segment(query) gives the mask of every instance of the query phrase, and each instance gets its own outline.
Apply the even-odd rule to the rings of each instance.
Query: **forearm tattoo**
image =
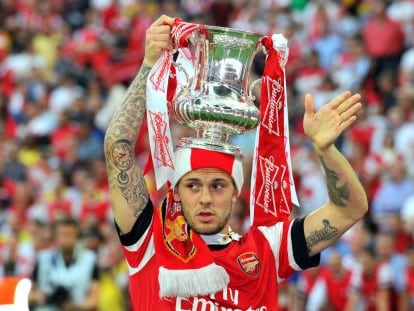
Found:
[[[133,164],[133,149],[131,143],[121,139],[115,142],[112,149],[113,153],[110,154],[110,158],[107,165],[109,181],[111,188],[118,188],[130,207],[134,209],[134,216],[138,217],[143,208],[147,198],[146,194],[147,192],[144,178]],[[125,154],[121,153],[120,155],[114,151],[121,146],[127,150]]]
[[[323,226],[324,227],[320,230],[313,230],[306,239],[308,250],[310,252],[312,247],[318,243],[324,241],[334,240],[338,238],[340,236],[339,231],[336,227],[331,226],[329,220],[325,219],[322,220]]]
[[[109,184],[112,189],[119,189],[128,204],[128,206],[134,210],[134,216],[138,217],[145,205],[148,194],[144,179],[139,169],[135,164],[134,149],[141,125],[145,112],[146,88],[146,82],[150,67],[142,66],[140,71],[128,89],[122,103],[115,112],[108,127],[105,138],[105,151],[107,166]]]
[[[340,186],[337,185],[339,178],[337,172],[328,168],[323,158],[320,157],[321,162],[326,173],[328,193],[330,200],[336,205],[341,207],[345,207],[350,197],[350,193],[347,184]]]

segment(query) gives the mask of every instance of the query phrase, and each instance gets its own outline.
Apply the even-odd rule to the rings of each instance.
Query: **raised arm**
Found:
[[[305,235],[310,256],[315,255],[335,242],[343,233],[364,216],[368,209],[367,197],[363,188],[350,164],[334,145],[336,138],[356,120],[355,114],[361,107],[359,94],[353,95],[349,92],[345,92],[315,112],[314,108],[314,102],[311,95],[307,94],[305,98],[305,105],[304,128],[306,134],[311,140],[325,171],[329,198],[328,203],[308,215],[305,220],[304,225]]]
[[[151,68],[160,56],[164,48],[172,50],[172,43],[170,37],[170,25],[174,22],[172,18],[165,16],[160,16],[148,29],[146,33],[145,51],[145,55],[143,63],[137,75],[129,87],[123,100],[117,108],[111,120],[105,135],[104,149],[105,153],[108,175],[111,200],[115,219],[122,233],[126,233],[130,231],[133,225],[146,205],[149,195],[143,175],[135,160],[134,153],[135,146],[139,133],[146,108],[146,81]]]

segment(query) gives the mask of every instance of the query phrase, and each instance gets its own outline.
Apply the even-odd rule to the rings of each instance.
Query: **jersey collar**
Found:
[[[241,237],[242,236],[237,233],[233,232],[229,226],[228,234],[219,233],[210,235],[206,235],[200,234],[201,238],[205,241],[207,245],[226,245],[230,243],[232,241],[238,241]]]

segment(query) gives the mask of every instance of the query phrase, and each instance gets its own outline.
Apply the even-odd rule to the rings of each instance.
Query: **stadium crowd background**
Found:
[[[367,307],[382,290],[388,292],[390,310],[414,310],[414,0],[385,1],[373,0],[312,1],[302,0],[205,0],[157,1],[118,0],[0,0],[0,277],[8,275],[31,276],[38,252],[54,246],[53,223],[69,215],[78,221],[81,232],[78,242],[95,253],[98,266],[99,300],[97,310],[128,310],[128,273],[114,228],[109,199],[103,150],[104,133],[115,106],[121,103],[126,87],[137,71],[143,56],[145,30],[158,15],[163,14],[198,23],[238,28],[263,34],[282,33],[289,41],[290,53],[286,71],[293,168],[301,207],[294,212],[300,216],[312,211],[327,200],[323,171],[302,131],[303,95],[307,92],[314,94],[318,108],[344,89],[360,92],[363,97],[364,108],[357,121],[338,141],[338,146],[354,167],[368,194],[370,205],[369,214],[329,250],[323,253],[321,267],[297,274],[282,284],[279,297],[282,310],[343,310],[348,301],[362,299]],[[246,178],[245,190],[231,215],[233,231],[243,232],[247,227],[249,178]],[[232,139],[243,149],[247,177],[250,172],[254,137],[253,131]],[[136,147],[136,158],[144,168],[148,155],[147,136],[143,134]],[[194,133],[173,122],[174,139]],[[263,65],[263,54],[255,58],[252,75],[260,76]],[[151,177],[147,180],[157,202],[161,199],[155,191]]]

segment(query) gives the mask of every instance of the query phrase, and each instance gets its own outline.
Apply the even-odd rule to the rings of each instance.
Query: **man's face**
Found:
[[[225,172],[221,170],[213,168],[205,168],[192,171],[183,176],[178,185],[177,191],[175,194],[175,200],[181,201],[183,213],[185,219],[192,229],[201,234],[227,233],[229,220],[231,212],[232,205],[236,200],[237,196],[235,187],[231,176]]]
[[[375,269],[376,264],[375,257],[371,254],[364,250],[362,250],[359,256],[359,260],[362,266],[364,273],[368,275],[371,275]]]
[[[63,224],[61,224],[57,226],[56,231],[56,241],[58,246],[64,253],[73,251],[74,248],[77,242],[78,236],[78,230],[75,226]]]

